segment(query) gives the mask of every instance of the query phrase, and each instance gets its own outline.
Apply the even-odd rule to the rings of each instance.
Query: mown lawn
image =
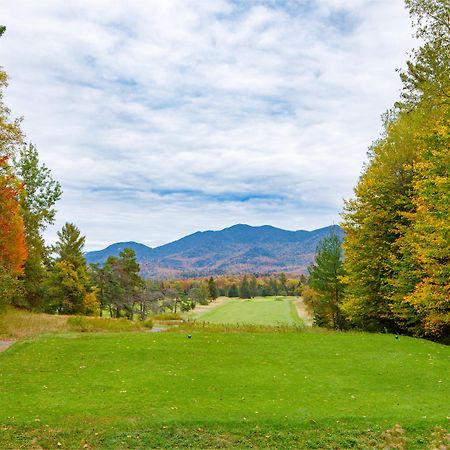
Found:
[[[280,324],[291,325],[299,325],[303,323],[296,311],[294,303],[297,297],[257,297],[253,299],[231,299],[208,311],[195,315],[195,309],[192,317],[199,321],[220,324],[234,324],[239,323],[244,324],[267,325],[276,325]]]
[[[72,334],[42,337],[36,340],[17,344],[0,355],[0,448],[141,448],[145,447],[184,448],[254,447],[265,448],[376,448],[379,442],[396,437],[381,437],[382,432],[398,423],[405,429],[408,448],[427,448],[431,439],[433,425],[446,426],[448,411],[448,381],[450,351],[448,347],[417,339],[358,333],[220,333],[194,332],[191,339],[185,333],[168,333]]]

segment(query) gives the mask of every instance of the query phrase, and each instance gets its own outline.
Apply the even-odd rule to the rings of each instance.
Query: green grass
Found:
[[[199,314],[191,316],[198,321],[216,324],[232,324],[275,325],[283,324],[288,325],[298,325],[303,323],[298,315],[294,303],[297,297],[257,297],[253,299],[232,299],[217,306],[217,307]]]
[[[398,423],[405,429],[408,448],[428,448],[433,426],[445,426],[448,413],[447,390],[450,351],[448,347],[418,339],[358,333],[221,333],[194,332],[191,339],[184,333],[145,333],[47,335],[35,340],[18,343],[0,355],[0,448],[57,448],[83,448],[145,448],[149,447],[180,448],[258,447],[263,448],[375,448],[383,439],[380,433]]]

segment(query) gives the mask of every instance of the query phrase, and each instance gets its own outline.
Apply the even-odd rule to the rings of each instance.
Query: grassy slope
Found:
[[[254,299],[234,299],[222,304],[215,308],[200,314],[195,318],[199,321],[203,321],[213,323],[236,323],[266,325],[275,325],[279,323],[293,325],[302,323],[294,307],[293,302],[297,299],[294,297],[258,297]]]
[[[314,333],[195,333],[191,339],[182,333],[160,333],[156,334],[69,334],[65,336],[46,336],[34,341],[20,343],[0,355],[0,447],[55,447],[59,441],[63,447],[81,447],[86,444],[93,447],[194,446],[203,447],[238,446],[306,447],[310,448],[368,446],[384,430],[398,423],[407,429],[411,448],[424,448],[432,425],[445,425],[448,411],[446,378],[449,368],[450,348],[429,342],[407,338],[395,339],[389,335]]]

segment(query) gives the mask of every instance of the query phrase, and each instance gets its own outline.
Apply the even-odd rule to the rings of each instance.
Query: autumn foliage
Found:
[[[385,131],[382,137],[374,143],[369,153],[370,160],[355,189],[355,198],[345,203],[343,228],[347,235],[344,242],[347,295],[343,307],[349,321],[355,326],[376,331],[391,330],[448,342],[450,334],[450,75],[450,29],[448,25],[449,8],[435,0],[408,0],[407,4],[412,17],[418,26],[417,36],[425,42],[408,63],[408,68],[401,76],[404,86],[400,101],[385,115]]]
[[[8,173],[7,162],[7,158],[5,155],[0,161],[0,266],[12,274],[17,275],[23,273],[23,265],[27,255],[25,241],[24,226],[19,203],[18,198],[20,186],[14,176]]]

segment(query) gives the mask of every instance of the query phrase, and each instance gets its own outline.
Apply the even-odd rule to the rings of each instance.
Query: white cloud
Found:
[[[5,0],[2,4],[2,20],[8,31],[0,41],[0,60],[12,79],[5,98],[16,114],[25,116],[25,131],[66,191],[59,205],[58,226],[67,220],[76,222],[87,236],[88,248],[100,247],[113,241],[134,239],[154,246],[200,229],[219,228],[239,222],[258,224],[268,223],[292,229],[321,227],[338,221],[343,197],[349,197],[362,167],[367,147],[380,131],[379,115],[397,99],[400,83],[394,69],[402,65],[412,44],[408,16],[401,3],[388,0],[317,0],[300,7],[298,1],[254,1],[250,2],[165,0],[143,1],[60,1]]]

